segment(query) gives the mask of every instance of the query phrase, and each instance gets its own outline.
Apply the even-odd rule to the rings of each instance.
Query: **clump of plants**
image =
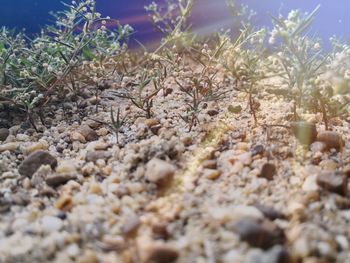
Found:
[[[73,101],[78,101],[81,89],[87,85],[97,83],[107,76],[106,72],[113,72],[114,61],[126,48],[126,40],[132,31],[131,27],[118,25],[109,29],[106,24],[115,21],[107,17],[102,17],[96,10],[96,1],[92,0],[74,1],[70,4],[64,4],[67,10],[54,14],[56,24],[45,28],[39,36],[32,40],[22,34],[16,36],[4,28],[0,32],[0,73],[1,87],[0,91],[1,103],[15,107],[25,112],[34,128],[33,114],[43,112],[39,109],[49,104],[56,98],[68,98]],[[93,70],[82,70],[83,67],[89,67]]]

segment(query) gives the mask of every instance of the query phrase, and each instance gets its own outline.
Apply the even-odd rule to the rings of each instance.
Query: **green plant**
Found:
[[[119,133],[121,129],[125,124],[126,122],[127,116],[125,116],[122,118],[121,119],[120,108],[118,108],[117,113],[116,120],[115,118],[112,107],[111,108],[110,112],[111,122],[111,126],[116,136],[117,144],[119,144]]]
[[[153,114],[152,110],[153,106],[153,100],[160,90],[156,85],[154,90],[145,90],[151,87],[147,87],[151,82],[153,78],[146,69],[137,77],[138,80],[130,85],[132,87],[128,87],[122,92],[115,92],[116,96],[121,98],[128,99],[132,102],[133,105],[142,110],[147,118],[152,118]]]
[[[118,55],[127,47],[121,44],[128,36],[132,29],[128,26],[123,27],[119,25],[116,29],[110,30],[106,28],[105,24],[112,20],[108,17],[104,18],[96,11],[96,0],[83,0],[81,1],[74,1],[70,4],[64,4],[67,9],[54,15],[56,21],[55,25],[46,27],[39,36],[32,40],[22,35],[14,37],[4,28],[0,33],[1,78],[2,84],[0,92],[3,103],[10,103],[26,112],[30,119],[37,108],[41,108],[48,104],[57,96],[72,100],[77,102],[81,88],[86,86],[88,81],[99,81],[109,67],[106,61],[112,62],[113,57]],[[81,71],[81,68],[91,62],[96,66],[94,71]],[[67,87],[73,94],[72,98],[65,96]]]
[[[152,54],[157,54],[163,50],[166,46],[177,44],[181,46],[189,46],[194,42],[195,36],[190,32],[191,26],[187,23],[191,13],[193,6],[194,0],[167,0],[166,5],[166,11],[164,7],[165,6],[161,6],[154,2],[147,6],[145,6],[146,11],[148,12],[152,22],[157,29],[162,33],[164,37],[161,44]]]

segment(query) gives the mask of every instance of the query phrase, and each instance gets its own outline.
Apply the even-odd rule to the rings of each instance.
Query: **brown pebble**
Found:
[[[344,142],[341,136],[336,132],[328,131],[323,131],[325,132],[320,132],[317,137],[317,141],[324,142],[328,150],[333,148],[339,151],[340,150],[343,148],[344,144]]]
[[[142,253],[144,262],[161,263],[169,263],[176,262],[179,256],[179,252],[177,248],[173,246],[168,244],[156,243],[152,243],[144,247]]]
[[[348,182],[348,178],[347,177],[343,175],[337,174],[335,172],[325,171],[320,173],[317,177],[317,184],[321,187],[326,191],[337,193],[337,194],[345,196],[347,193]]]
[[[219,114],[219,111],[215,110],[208,110],[207,113],[209,116],[215,116]]]
[[[78,130],[79,133],[84,136],[84,138],[88,141],[93,141],[97,140],[99,136],[98,135],[95,130],[94,130],[87,125],[81,125],[79,129]]]
[[[276,166],[274,164],[270,163],[265,163],[263,166],[259,175],[259,177],[266,178],[268,180],[273,180],[273,178],[276,173]]]

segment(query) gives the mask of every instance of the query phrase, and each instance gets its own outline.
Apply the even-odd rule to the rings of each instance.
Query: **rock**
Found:
[[[100,159],[105,160],[111,157],[111,153],[106,151],[91,151],[86,154],[86,158],[85,158],[87,162],[95,162]]]
[[[247,153],[243,153],[238,156],[239,161],[241,162],[245,165],[250,165],[252,161],[252,154],[249,152],[245,152]]]
[[[259,204],[256,204],[255,207],[264,214],[265,217],[273,221],[273,220],[278,219],[284,219],[286,218],[284,214],[281,212],[277,210],[272,207],[267,206]]]
[[[150,182],[155,183],[160,186],[164,186],[168,184],[172,179],[174,175],[176,169],[174,165],[170,164],[167,162],[160,159],[154,158],[153,159],[149,161],[146,165],[145,177],[150,181]]]
[[[348,182],[348,178],[347,177],[343,175],[337,174],[333,172],[332,172],[325,171],[320,173],[317,177],[317,184],[321,187],[326,191],[328,191],[336,193],[340,195],[344,195],[344,197],[347,193]]]
[[[99,184],[97,183],[91,183],[89,187],[89,191],[90,193],[100,195],[102,192],[102,190]]]
[[[145,125],[150,128],[159,124],[159,121],[156,119],[146,119],[144,122]]]
[[[8,129],[6,128],[0,128],[0,141],[5,141],[9,135],[10,133]]]
[[[317,142],[313,142],[310,146],[310,150],[315,153],[318,152],[323,152],[327,149],[327,145],[324,143],[320,141],[315,141]]]
[[[340,150],[342,149],[344,145],[344,141],[342,138],[338,133],[330,131],[322,131],[324,132],[320,132],[317,137],[317,141],[323,142],[326,146],[327,149],[331,149],[333,148],[339,151]]]
[[[326,160],[324,160],[319,163],[319,167],[320,167],[324,170],[330,171],[334,171],[336,170],[338,165],[335,161],[328,159]]]
[[[73,205],[73,200],[71,196],[69,195],[62,195],[57,201],[55,204],[55,207],[58,209],[65,211],[69,210]]]
[[[24,176],[28,177],[32,177],[33,174],[43,165],[50,165],[53,170],[57,166],[57,162],[56,158],[46,151],[39,150],[29,155],[20,165],[18,169],[19,173]]]
[[[247,254],[250,256],[248,261],[246,262],[251,263],[289,263],[293,262],[291,257],[289,253],[283,246],[277,245],[276,245],[264,253],[259,251],[256,251],[252,250],[250,254]]]
[[[214,110],[209,110],[208,109],[207,114],[212,117],[217,115],[220,113],[218,112],[220,111],[216,110],[212,109]]]
[[[265,147],[262,145],[256,145],[251,151],[252,156],[259,155],[259,154],[263,154],[265,151]]]
[[[65,160],[58,165],[56,169],[56,172],[60,174],[73,174],[77,172],[77,168],[76,165],[73,160]]]
[[[82,143],[86,143],[86,140],[84,136],[80,133],[75,131],[76,132],[72,132],[70,136],[72,141],[78,141]]]
[[[138,246],[140,255],[141,255],[142,262],[163,263],[169,263],[176,262],[179,256],[179,252],[177,248],[171,245],[159,242],[147,242],[147,244],[141,245]]]
[[[317,137],[317,132],[316,125],[314,124],[302,121],[298,121],[300,122],[292,122],[290,126],[291,126],[291,129],[294,135],[298,140],[301,144],[309,145],[315,141]]]
[[[261,222],[257,220],[250,218],[244,218],[236,223],[234,227],[236,231],[239,235],[241,239],[246,242],[250,245],[254,247],[258,247],[263,249],[267,249],[275,245],[282,244],[285,242],[285,235],[283,231],[279,227],[269,220],[265,220]]]
[[[88,141],[93,141],[97,140],[99,136],[98,135],[90,126],[86,125],[81,125],[78,131],[81,135],[83,135],[87,142]]]
[[[212,169],[204,169],[203,174],[204,177],[211,180],[216,180],[220,175],[221,174],[220,171]]]
[[[54,232],[58,231],[63,227],[63,223],[62,220],[56,217],[52,216],[44,216],[41,220],[43,230],[48,233],[50,232]]]
[[[302,190],[306,192],[314,192],[319,190],[319,188],[316,181],[317,177],[317,175],[309,175],[305,180],[302,187]]]
[[[141,221],[140,221],[139,217],[135,216],[131,218],[123,225],[122,229],[122,233],[127,236],[134,236],[136,233],[138,229],[141,225]]]
[[[46,150],[50,147],[49,146],[47,142],[35,142],[37,143],[33,143],[22,149],[23,154],[28,155],[36,151],[41,150]]]
[[[9,143],[5,143],[7,144],[0,145],[0,153],[5,151],[9,151],[12,152],[17,150],[20,144],[21,143],[15,142],[11,142]]]
[[[83,255],[80,258],[78,262],[81,263],[97,263],[99,262],[98,258],[96,254],[97,253],[91,250],[86,250],[88,251],[85,251]]]
[[[263,166],[259,175],[259,177],[264,178],[266,178],[268,180],[273,180],[273,178],[276,173],[276,168],[274,164],[269,163],[265,163]]]
[[[70,180],[74,180],[77,178],[76,175],[72,174],[53,174],[55,175],[51,175],[46,178],[45,181],[47,185],[53,187],[57,187],[68,182]]]
[[[217,167],[217,161],[215,160],[205,160],[202,164],[203,168],[214,169],[218,168]]]

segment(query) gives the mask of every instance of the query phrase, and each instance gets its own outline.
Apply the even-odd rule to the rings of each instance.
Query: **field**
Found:
[[[194,35],[188,22],[193,4],[192,0],[172,2],[171,8],[151,4],[146,9],[155,25],[165,36],[153,51],[140,44],[138,49],[128,48],[128,38],[132,36],[132,27],[118,24],[114,19],[101,17],[95,10],[95,1],[72,1],[65,13],[56,15],[57,23],[33,40],[4,28],[0,31],[0,262],[48,262],[111,263],[118,262],[269,263],[300,262],[305,263],[350,262],[349,226],[350,216],[349,182],[350,170],[349,96],[350,88],[350,46],[332,38],[333,51],[322,50],[322,42],[308,33],[319,8],[307,15],[293,9],[287,17],[273,17],[274,29],[253,29],[246,8],[227,1],[234,19],[242,24],[239,35],[222,32],[203,37]]]

